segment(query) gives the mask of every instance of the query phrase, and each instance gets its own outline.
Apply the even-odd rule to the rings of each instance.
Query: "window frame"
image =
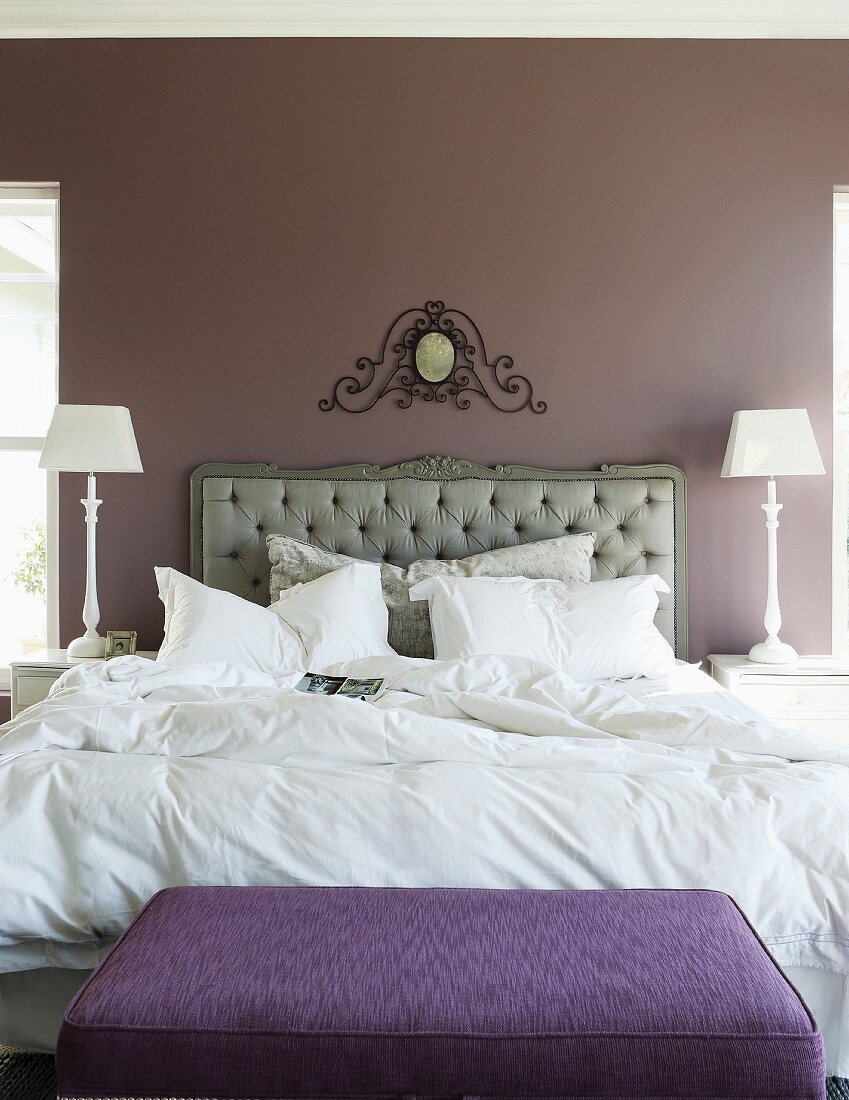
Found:
[[[58,472],[45,470],[46,484],[45,533],[46,559],[45,580],[46,636],[48,648],[59,648],[59,574],[58,565],[59,543],[58,500]],[[59,183],[43,184],[0,183],[0,198],[25,201],[29,199],[56,199],[55,248],[57,285],[60,279],[60,228]],[[0,436],[0,452],[41,452],[46,436]],[[11,688],[11,666],[0,664],[0,692]],[[56,401],[58,402],[59,368],[58,339],[58,326],[57,322],[56,384]]]

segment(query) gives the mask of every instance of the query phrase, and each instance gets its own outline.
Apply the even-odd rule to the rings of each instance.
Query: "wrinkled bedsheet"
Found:
[[[0,729],[0,972],[48,966],[93,966],[149,896],[162,887],[178,884],[368,885],[558,888],[707,887],[733,894],[781,963],[849,972],[849,751],[822,740],[698,703],[571,682],[544,665],[500,656],[441,662],[382,657],[353,662],[333,671],[388,677],[389,691],[374,703],[294,692],[300,671],[273,678],[225,664],[173,667],[134,656],[68,670],[45,700]]]

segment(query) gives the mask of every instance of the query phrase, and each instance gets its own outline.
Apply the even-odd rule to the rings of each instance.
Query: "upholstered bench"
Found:
[[[220,888],[167,889],[153,897],[70,1005],[59,1035],[57,1061],[60,1097],[163,1098],[484,1097],[654,1097],[820,1098],[824,1096],[824,1060],[820,1034],[800,999],[729,897],[708,891],[508,891],[417,889]]]

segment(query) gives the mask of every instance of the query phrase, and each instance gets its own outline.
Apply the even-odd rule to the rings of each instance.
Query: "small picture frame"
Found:
[[[120,656],[135,654],[137,642],[137,632],[133,630],[108,630],[106,637],[106,647],[105,656],[106,660]]]

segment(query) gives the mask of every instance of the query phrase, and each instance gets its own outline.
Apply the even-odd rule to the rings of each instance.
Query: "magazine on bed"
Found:
[[[337,695],[341,697],[354,698],[363,700],[376,698],[381,694],[384,683],[384,678],[369,678],[365,679],[348,677],[323,675],[308,672],[296,685],[296,689],[311,694],[328,695]]]

